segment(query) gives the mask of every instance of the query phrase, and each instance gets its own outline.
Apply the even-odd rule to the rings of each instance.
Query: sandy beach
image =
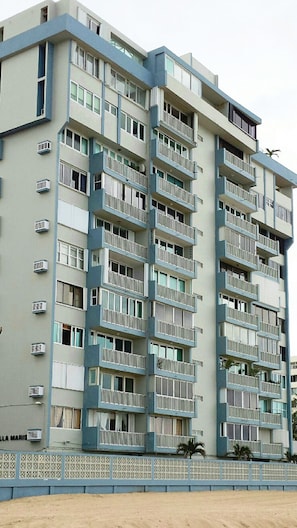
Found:
[[[107,495],[61,495],[23,498],[0,503],[0,528],[85,528],[220,528],[292,528],[297,527],[297,492],[267,491],[214,491],[210,492],[135,493]]]

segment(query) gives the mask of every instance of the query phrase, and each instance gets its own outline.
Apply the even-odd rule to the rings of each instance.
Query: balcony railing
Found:
[[[227,347],[228,353],[233,353],[237,355],[243,355],[252,357],[256,361],[258,358],[258,347],[256,346],[250,345],[236,341],[233,341],[229,339],[227,339]]]
[[[228,285],[239,290],[241,290],[249,294],[257,296],[258,292],[258,286],[257,284],[253,284],[249,282],[230,275],[227,272],[227,285]]]
[[[280,397],[281,393],[281,387],[279,383],[275,383],[271,382],[260,381],[260,391],[263,392],[273,394],[278,397]]]
[[[258,326],[258,316],[256,315],[245,312],[240,311],[227,306],[226,309],[226,314],[228,318],[231,318],[241,323],[250,324],[248,325]]]
[[[279,270],[270,266],[260,263],[259,267],[259,271],[268,277],[274,279],[274,280],[278,280],[279,278]]]
[[[178,449],[177,448],[177,446],[181,443],[185,443],[187,444],[193,437],[186,436],[170,435],[160,434],[156,434],[156,445],[157,447]]]
[[[274,253],[278,254],[279,252],[279,242],[263,235],[261,234],[258,235],[258,240],[261,245],[268,248],[270,250]]]
[[[147,188],[148,184],[148,179],[146,175],[141,173],[134,169],[122,163],[107,156],[106,159],[106,167],[123,176],[131,182],[142,186]]]
[[[171,397],[167,396],[156,395],[156,405],[158,409],[168,410],[173,411],[177,411],[190,413],[194,413],[195,409],[195,401],[187,399]]]
[[[147,212],[128,203],[105,192],[105,205],[116,211],[133,218],[143,223],[147,223],[148,218],[148,214]]]
[[[123,405],[127,406],[134,407],[144,408],[146,400],[145,396],[141,394],[131,393],[119,391],[115,391],[107,389],[101,389],[101,402],[110,404],[119,405]]]
[[[235,444],[239,444],[239,446],[245,446],[249,447],[253,454],[260,454],[261,452],[261,442],[259,441],[249,441],[234,439],[230,440],[229,438],[228,443],[228,451],[232,453]]]
[[[278,456],[283,454],[283,445],[281,444],[262,444],[262,454],[269,455],[278,455]]]
[[[146,247],[134,242],[135,241],[128,240],[124,238],[109,232],[110,231],[104,231],[104,235],[106,243],[111,246],[129,253],[130,255],[134,255],[139,257],[143,259],[147,259],[148,251]]]
[[[184,202],[194,208],[195,206],[195,195],[178,186],[171,183],[164,179],[159,177],[158,180],[158,185],[160,189],[168,194],[172,195],[176,201]]]
[[[260,351],[259,356],[260,361],[266,363],[268,363],[274,366],[276,370],[280,368],[280,364],[281,358],[280,354],[274,354],[267,352]]]
[[[186,137],[191,141],[193,141],[194,133],[193,129],[189,126],[178,119],[176,118],[172,115],[164,111],[163,114],[163,121],[172,128],[181,134]]]
[[[194,162],[182,156],[159,141],[158,144],[158,150],[160,154],[166,157],[171,161],[178,164],[190,172],[194,172]]]
[[[195,269],[195,261],[192,260],[169,252],[169,251],[164,250],[161,248],[157,248],[157,255],[158,259],[163,261],[164,263],[172,265],[185,270],[189,272],[194,273]]]
[[[145,442],[145,434],[141,433],[132,432],[112,431],[104,431],[100,430],[100,444],[110,445],[125,446],[144,446]]]
[[[164,298],[169,300],[175,303],[179,303],[190,307],[194,310],[196,306],[196,299],[195,295],[182,292],[157,284],[157,295]]]
[[[274,336],[279,337],[280,335],[280,326],[278,326],[267,323],[260,321],[260,326],[259,330],[264,333],[270,334]]]
[[[250,165],[227,150],[226,149],[225,154],[226,160],[231,164],[235,166],[241,170],[249,174],[253,177],[255,176],[255,168]]]
[[[159,224],[168,229],[175,231],[181,235],[182,235],[188,238],[194,239],[195,237],[195,228],[186,224],[180,222],[164,214],[159,211],[157,211],[157,220]]]
[[[233,226],[235,226],[247,232],[251,235],[256,236],[257,230],[257,229],[256,225],[250,222],[232,214],[227,211],[226,212],[226,218],[227,222]]]
[[[195,329],[191,328],[187,328],[170,323],[169,323],[162,321],[157,321],[157,329],[158,333],[160,333],[171,336],[176,338],[183,339],[191,341],[195,341]]]
[[[106,362],[114,363],[120,365],[137,368],[145,369],[146,363],[146,358],[137,354],[128,353],[121,351],[114,350],[103,348],[102,351],[102,360]]]
[[[120,313],[112,310],[103,309],[103,320],[109,323],[114,323],[112,324],[130,328],[134,330],[138,330],[144,332],[146,329],[146,320],[125,314]]]
[[[194,376],[195,374],[195,365],[191,363],[189,363],[178,361],[171,360],[164,358],[158,358],[157,365],[160,370],[165,370],[173,373],[186,375],[190,376]]]
[[[241,201],[245,201],[250,202],[255,208],[257,205],[257,195],[253,194],[239,186],[233,183],[228,180],[226,180],[226,191],[238,197]]]
[[[265,424],[280,425],[281,425],[282,421],[282,417],[281,414],[266,413],[268,412],[262,413],[261,411],[260,418],[261,422]]]
[[[108,282],[113,285],[126,290],[132,291],[139,294],[139,295],[143,295],[144,293],[144,282],[124,275],[121,275],[110,270],[108,272]]]
[[[238,374],[230,372],[228,372],[228,383],[248,388],[256,388],[256,390],[259,386],[259,378],[257,377]]]
[[[226,252],[231,256],[238,260],[241,260],[249,263],[253,266],[257,266],[258,262],[258,256],[246,250],[238,248],[238,247],[228,242],[224,242],[226,243]]]
[[[235,418],[244,419],[248,420],[259,421],[260,417],[260,411],[256,409],[251,409],[232,406],[228,405],[228,414],[229,418]]]

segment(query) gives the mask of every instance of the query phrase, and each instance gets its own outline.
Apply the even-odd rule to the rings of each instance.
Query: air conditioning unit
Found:
[[[34,301],[32,304],[32,313],[37,314],[43,313],[46,312],[46,301]]]
[[[41,355],[45,354],[46,350],[46,346],[45,343],[33,343],[31,346],[31,354],[34,355]]]
[[[41,220],[39,220],[35,222],[34,226],[35,230],[35,232],[39,233],[49,231],[49,221],[45,219]]]
[[[40,441],[42,438],[42,430],[40,429],[28,429],[27,432],[27,440],[32,442],[36,441]]]
[[[37,145],[37,153],[40,154],[44,154],[50,152],[52,148],[51,141],[47,140],[40,142]]]
[[[44,393],[44,387],[42,386],[30,386],[28,390],[28,396],[31,397],[43,397]]]
[[[48,271],[48,261],[46,260],[37,260],[39,261],[34,261],[33,266],[33,271],[36,273],[40,273]]]
[[[43,179],[36,182],[36,192],[40,193],[47,192],[50,190],[50,180],[46,179]]]

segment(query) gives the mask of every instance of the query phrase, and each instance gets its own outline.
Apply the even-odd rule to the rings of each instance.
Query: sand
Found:
[[[16,499],[10,501],[0,502],[0,528],[7,528],[151,528],[290,528],[297,527],[297,492],[265,491],[214,491],[210,492],[133,493],[108,495],[57,495]]]

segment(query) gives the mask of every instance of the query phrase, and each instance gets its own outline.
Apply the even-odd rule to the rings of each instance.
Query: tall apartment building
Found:
[[[75,0],[45,1],[1,23],[0,148],[0,284],[0,367],[0,448],[10,450],[68,450],[146,454],[174,454],[178,444],[194,437],[205,443],[208,456],[223,456],[232,451],[234,443],[248,445],[257,459],[280,459],[291,444],[288,321],[287,251],[292,241],[292,191],[297,183],[297,175],[260,151],[257,140],[259,118],[220,90],[216,77],[189,54],[180,58],[165,47],[147,52]]]

